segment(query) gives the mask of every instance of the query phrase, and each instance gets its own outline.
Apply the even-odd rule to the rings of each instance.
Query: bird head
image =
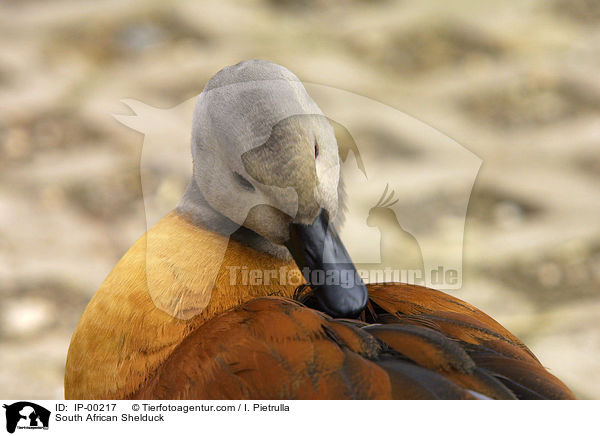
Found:
[[[358,277],[348,254],[331,223],[339,212],[338,190],[340,178],[339,154],[334,129],[296,76],[283,67],[266,61],[250,60],[221,70],[207,84],[195,105],[192,133],[193,180],[205,201],[216,211],[236,224],[252,231],[274,244],[287,247],[308,282],[314,272],[333,275],[343,268],[350,269]],[[337,316],[348,316],[360,312],[366,303],[367,293],[361,280],[354,287],[344,287],[340,284],[316,286],[315,292],[325,311]]]
[[[335,135],[332,127],[305,90],[298,78],[283,67],[268,62],[253,60],[222,69],[210,80],[196,103],[192,132],[193,178],[203,196],[213,208],[237,224],[246,227],[276,244],[283,244],[289,237],[289,225],[293,222],[308,224],[313,222],[323,208],[332,219],[336,216],[338,209],[338,187],[340,166]]]

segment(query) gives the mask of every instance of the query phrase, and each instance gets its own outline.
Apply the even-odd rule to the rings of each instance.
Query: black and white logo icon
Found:
[[[6,410],[6,430],[10,433],[14,433],[16,429],[48,429],[50,416],[51,412],[47,409],[32,402],[21,401],[8,405],[2,405]]]

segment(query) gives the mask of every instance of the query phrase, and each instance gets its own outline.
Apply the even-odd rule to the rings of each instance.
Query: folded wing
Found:
[[[478,399],[571,399],[573,395],[565,385],[549,373],[517,338],[484,313],[462,301],[438,291],[404,284],[369,285],[370,302],[360,320],[334,319],[305,305],[310,305],[310,293],[301,297],[302,302],[280,297],[257,298],[207,322],[192,332],[174,351],[160,368],[131,398],[178,399]]]

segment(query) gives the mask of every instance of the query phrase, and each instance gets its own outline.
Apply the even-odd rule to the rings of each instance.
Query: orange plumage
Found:
[[[296,268],[293,262],[285,262],[230,240],[222,265],[215,261],[210,247],[223,241],[224,237],[193,225],[174,211],[162,220],[134,245],[117,265],[89,304],[73,336],[66,365],[65,396],[69,399],[352,399],[372,399],[499,398],[574,398],[569,389],[543,367],[525,345],[493,319],[470,305],[444,293],[423,287],[393,283],[368,286],[370,301],[359,320],[334,319],[303,304],[310,304],[310,290],[293,299],[295,286],[274,282],[269,285],[230,285],[226,266],[239,265],[263,269]],[[165,299],[180,302],[176,313],[183,314],[203,306],[201,313],[188,319],[173,317],[157,307],[148,291],[147,268],[160,275]],[[206,277],[196,272],[201,265],[220,268],[211,295],[205,295]]]

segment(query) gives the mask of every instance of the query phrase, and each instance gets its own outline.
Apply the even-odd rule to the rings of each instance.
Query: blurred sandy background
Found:
[[[209,77],[223,67],[250,58],[267,59],[289,67],[302,80],[340,88],[384,102],[431,125],[477,154],[484,161],[469,206],[466,226],[464,287],[454,294],[483,309],[524,340],[551,371],[565,381],[580,398],[600,398],[600,182],[600,0],[459,1],[372,1],[279,0],[179,2],[135,1],[2,1],[0,20],[0,398],[61,398],[64,361],[70,336],[88,300],[122,254],[146,229],[138,165],[144,137],[113,120],[111,113],[129,113],[119,100],[130,97],[166,109],[198,94]],[[427,156],[408,140],[396,155],[381,158],[411,168],[424,182],[411,184],[411,209],[418,221],[421,206],[444,208],[444,188],[427,178]],[[385,130],[364,127],[373,150],[383,149],[390,137]],[[167,196],[181,188],[176,180],[153,188]],[[433,241],[454,228],[436,226]]]

